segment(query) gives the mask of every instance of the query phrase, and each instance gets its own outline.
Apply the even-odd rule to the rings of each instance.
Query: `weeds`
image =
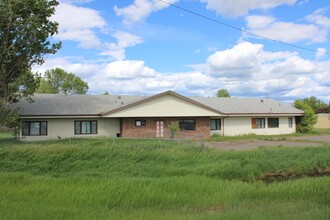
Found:
[[[307,148],[286,148],[282,147],[264,148],[248,151],[224,151],[205,148],[201,150],[199,144],[193,146],[191,142],[162,141],[160,145],[158,140],[90,139],[72,139],[66,140],[35,142],[8,142],[0,147],[0,211],[2,219],[149,219],[327,219],[330,215],[330,177],[301,178],[290,181],[266,184],[258,179],[264,175],[296,175],[318,171],[327,172],[330,166],[330,146]]]

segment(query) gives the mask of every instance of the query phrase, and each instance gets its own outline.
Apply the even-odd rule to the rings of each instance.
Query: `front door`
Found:
[[[157,138],[161,138],[164,137],[164,121],[156,121],[156,136]]]

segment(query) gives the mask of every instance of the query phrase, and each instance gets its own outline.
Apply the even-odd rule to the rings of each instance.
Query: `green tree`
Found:
[[[330,103],[328,103],[323,109],[322,108],[320,112],[323,113],[330,113]]]
[[[69,73],[62,69],[58,68],[54,69],[48,70],[45,73],[45,74],[44,78],[40,79],[40,82],[39,87],[36,92],[37,93],[61,94],[86,94],[89,88],[87,82],[84,81],[80,78],[76,76],[72,73]]]
[[[311,106],[307,103],[301,100],[297,100],[294,102],[294,106],[299,109],[304,111],[304,115],[298,121],[297,128],[298,132],[305,133],[307,133],[313,131],[313,126],[317,121],[317,117],[314,112]]]
[[[226,89],[219,89],[217,92],[217,97],[231,97],[229,93]]]
[[[17,101],[17,99],[23,96],[27,96],[33,93],[37,87],[38,81],[38,76],[31,74],[31,68],[34,65],[41,65],[44,61],[44,56],[48,54],[55,54],[59,49],[62,43],[53,43],[49,38],[58,32],[58,23],[48,19],[55,13],[55,8],[59,3],[55,0],[0,0],[0,110],[2,114],[0,114],[0,123],[11,120],[6,117],[12,117],[7,107],[9,103]]]
[[[310,98],[306,98],[302,100],[303,102],[307,104],[312,108],[315,113],[317,113],[321,112],[328,107],[326,103],[321,100],[316,98],[317,97],[311,96]]]

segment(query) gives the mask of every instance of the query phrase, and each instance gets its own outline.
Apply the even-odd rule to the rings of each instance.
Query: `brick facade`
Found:
[[[156,121],[164,121],[164,138],[170,138],[169,124],[172,122],[177,122],[181,119],[192,119],[196,120],[196,130],[190,131],[179,131],[176,138],[181,139],[204,139],[210,137],[210,117],[190,117],[188,118],[182,117],[178,118],[121,118],[121,137],[138,138],[156,138]],[[146,120],[146,125],[139,127],[135,125],[136,120]]]

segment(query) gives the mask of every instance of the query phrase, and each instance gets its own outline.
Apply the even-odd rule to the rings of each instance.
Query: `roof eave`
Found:
[[[72,114],[50,115],[46,114],[48,115],[20,115],[19,118],[21,119],[38,118],[97,118],[101,116],[98,114]]]
[[[228,113],[228,116],[300,116],[304,115],[304,113]]]

